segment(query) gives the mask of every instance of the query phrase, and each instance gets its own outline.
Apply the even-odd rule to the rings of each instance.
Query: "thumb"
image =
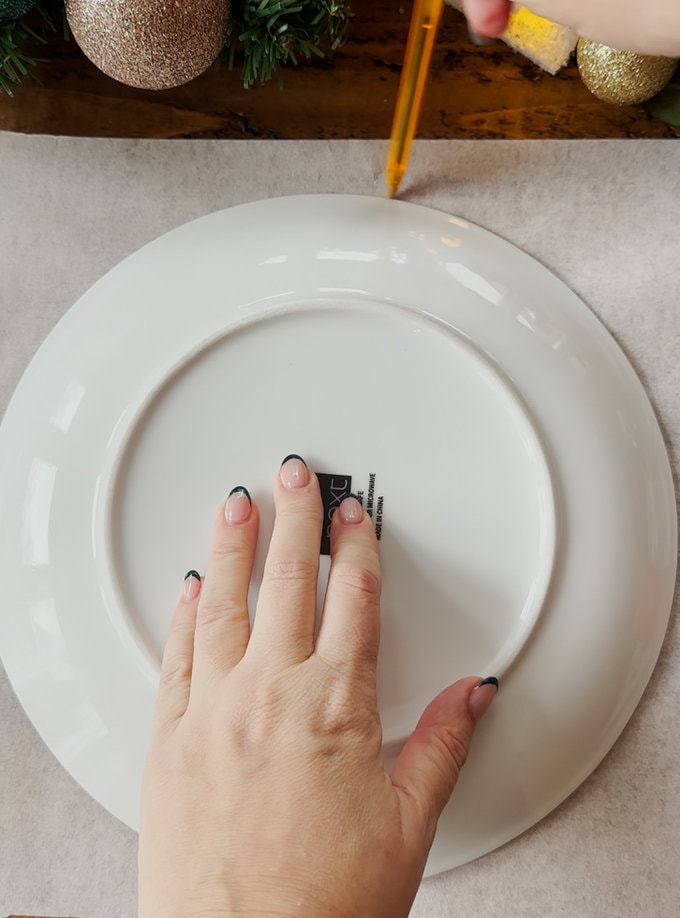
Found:
[[[393,786],[402,793],[402,805],[413,808],[410,819],[405,820],[405,829],[410,823],[411,829],[425,835],[428,846],[432,841],[440,814],[450,797],[465,761],[476,725],[490,705],[498,690],[498,681],[494,676],[481,680],[477,677],[468,677],[458,681],[443,691],[428,705],[393,766],[391,777]]]

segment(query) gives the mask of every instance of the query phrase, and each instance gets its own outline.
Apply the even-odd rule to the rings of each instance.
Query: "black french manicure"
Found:
[[[300,455],[292,453],[287,455],[283,460],[281,464],[283,466],[287,462],[292,459],[296,459],[302,462],[306,466],[308,465]]]
[[[496,677],[490,676],[482,680],[473,690],[470,694],[468,704],[468,710],[474,722],[478,723],[484,715],[492,703],[498,692],[499,682]],[[479,691],[485,686],[493,686],[494,691],[490,692]]]
[[[252,506],[252,499],[250,494],[247,488],[240,485],[233,488],[228,494],[228,498],[237,493],[243,494],[247,498]]]
[[[185,575],[183,589],[183,595],[184,601],[189,602],[195,600],[199,595],[201,588],[201,576],[197,571],[192,569]]]

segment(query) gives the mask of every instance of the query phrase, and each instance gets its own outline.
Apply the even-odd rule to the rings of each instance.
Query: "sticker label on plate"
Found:
[[[352,476],[343,474],[318,472],[317,476],[319,481],[324,511],[324,520],[322,532],[320,551],[322,555],[330,555],[330,531],[332,518],[343,499],[352,493]],[[381,538],[383,519],[383,505],[384,499],[382,495],[376,495],[376,473],[369,473],[366,488],[356,491],[356,496],[365,507],[367,513],[373,519],[377,538]]]

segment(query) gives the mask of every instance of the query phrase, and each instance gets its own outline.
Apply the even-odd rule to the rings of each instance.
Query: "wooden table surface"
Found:
[[[74,43],[53,38],[35,54],[45,59],[36,72],[40,83],[29,80],[16,89],[14,99],[0,94],[0,130],[82,136],[172,138],[388,138],[411,7],[405,0],[354,0],[355,15],[347,44],[337,52],[333,61],[311,62],[286,70],[284,91],[274,82],[244,90],[237,71],[211,70],[185,86],[158,92],[136,90],[109,79],[88,62]],[[443,17],[418,134],[422,138],[582,138],[673,137],[680,132],[652,116],[644,106],[620,107],[599,102],[581,83],[574,61],[557,76],[550,76],[500,42],[481,48],[471,44],[462,14],[447,6]]]

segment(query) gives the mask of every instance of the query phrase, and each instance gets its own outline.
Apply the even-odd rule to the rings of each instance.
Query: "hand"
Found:
[[[274,484],[276,518],[251,634],[246,600],[258,530],[258,511],[245,489],[234,489],[216,516],[205,580],[191,572],[175,610],[163,658],[159,692],[142,793],[139,860],[139,918],[186,918],[239,916],[281,918],[399,918],[407,915],[418,887],[439,816],[454,787],[476,725],[496,694],[496,679],[463,678],[440,694],[428,707],[389,775],[385,772],[376,695],[376,667],[379,639],[380,561],[372,522],[355,498],[347,497],[333,517],[331,568],[321,624],[315,636],[316,585],[323,511],[317,479],[298,456],[286,459]]]
[[[539,15],[571,27],[581,36],[598,41],[623,50],[630,50],[645,54],[680,57],[680,3],[675,0],[572,0],[527,0],[523,5]],[[464,11],[472,30],[481,36],[497,37],[505,29],[512,4],[509,0],[463,0]]]

